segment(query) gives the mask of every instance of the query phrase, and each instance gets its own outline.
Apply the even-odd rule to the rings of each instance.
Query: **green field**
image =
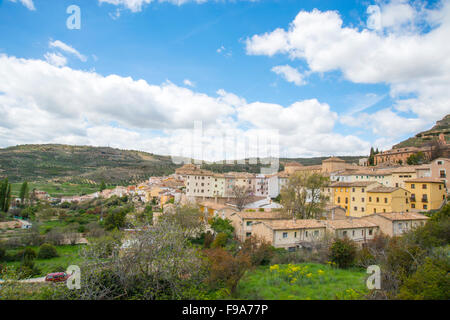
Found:
[[[49,193],[53,197],[69,196],[90,194],[99,191],[99,185],[89,184],[56,183],[42,182],[33,182],[28,184],[30,191],[34,189],[45,191]],[[19,196],[20,189],[21,187],[21,183],[12,183],[12,196]]]
[[[61,246],[56,247],[59,257],[48,259],[38,259],[34,260],[36,266],[40,269],[41,273],[37,277],[46,275],[53,272],[62,272],[66,271],[68,266],[75,265],[80,262],[79,251],[86,245],[65,245]],[[7,262],[7,268],[20,266],[21,262],[17,261],[12,262]],[[9,250],[8,253],[16,253],[21,249],[16,249],[14,250]],[[38,253],[39,249],[38,247],[31,247]]]
[[[325,265],[310,263],[303,264],[287,265],[279,265],[260,267],[247,273],[239,283],[237,293],[237,299],[262,300],[325,300],[344,299],[348,300],[361,299],[366,292],[365,280],[367,276],[365,272],[356,269],[346,270],[338,269]]]

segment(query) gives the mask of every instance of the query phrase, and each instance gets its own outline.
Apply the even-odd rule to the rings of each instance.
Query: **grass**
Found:
[[[364,271],[355,269],[345,270],[334,268],[328,265],[324,265],[311,263],[303,263],[305,264],[285,265],[260,267],[247,273],[241,280],[238,286],[237,295],[237,299],[260,300],[323,300],[346,299],[361,299],[366,292],[365,280],[367,275]]]
[[[59,257],[48,259],[38,259],[34,260],[36,266],[41,270],[40,275],[35,277],[44,276],[53,272],[64,272],[68,266],[72,265],[76,265],[81,260],[79,256],[79,252],[85,245],[64,245],[60,246],[56,246]],[[16,267],[22,263],[19,261],[12,262],[7,262],[7,268]],[[22,249],[15,249],[13,250],[8,250],[9,253],[16,253]],[[38,253],[40,247],[31,247]]]
[[[69,196],[89,194],[94,193],[99,190],[99,185],[91,184],[85,184],[61,183],[39,182],[32,182],[28,184],[29,186],[29,191],[34,189],[45,191],[49,193],[53,197]],[[21,183],[12,183],[12,196],[19,196],[21,185]],[[113,188],[112,186],[108,188]]]

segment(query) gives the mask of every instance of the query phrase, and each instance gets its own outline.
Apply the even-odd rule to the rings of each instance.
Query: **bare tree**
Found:
[[[318,219],[324,211],[328,198],[320,191],[328,184],[329,179],[326,177],[316,173],[300,172],[302,173],[296,173],[290,177],[287,184],[281,191],[281,203],[283,206],[285,211],[292,217],[302,219]]]
[[[249,190],[245,186],[241,186],[235,185],[232,188],[231,193],[234,200],[236,206],[239,211],[242,211],[247,203],[251,195],[250,194]]]

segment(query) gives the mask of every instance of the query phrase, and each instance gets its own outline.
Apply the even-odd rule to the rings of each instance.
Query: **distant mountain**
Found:
[[[139,151],[122,150],[106,147],[77,146],[61,145],[23,145],[19,146],[0,149],[0,177],[8,177],[10,182],[33,181],[54,181],[78,183],[100,183],[103,179],[106,183],[119,184],[125,184],[142,181],[151,176],[168,174],[173,173],[178,166],[174,164],[169,156],[161,156]]]
[[[410,147],[418,147],[425,146],[431,143],[433,140],[438,138],[441,133],[443,133],[447,142],[450,143],[450,113],[441,120],[436,122],[436,125],[429,130],[416,134],[416,136],[412,137],[393,146],[393,149],[397,148]]]

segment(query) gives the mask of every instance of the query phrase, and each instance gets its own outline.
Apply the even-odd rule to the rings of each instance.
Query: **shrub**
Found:
[[[40,245],[38,256],[39,259],[52,259],[50,258],[58,257],[58,253],[56,249],[53,245],[47,243]]]
[[[339,268],[347,268],[353,265],[355,261],[357,250],[356,244],[351,240],[347,238],[342,239],[336,239],[333,243],[330,248],[330,260],[335,263],[336,263]]]
[[[210,268],[209,266],[210,273],[207,282],[212,289],[218,289],[224,286],[229,289],[232,294],[235,290],[240,280],[245,273],[251,266],[251,264],[249,256],[245,254],[239,254],[236,256],[231,255],[229,252],[221,248],[217,248],[204,251],[210,263]]]
[[[211,247],[214,248],[225,247],[229,239],[229,235],[226,233],[222,232],[217,235],[215,239],[212,243]]]
[[[269,264],[274,255],[274,248],[268,243],[264,241],[258,239],[252,236],[252,237],[246,239],[242,245],[241,252],[248,255],[250,259],[253,266],[265,265]]]
[[[450,300],[450,278],[448,275],[448,271],[450,268],[450,264],[448,259],[433,259],[428,257],[423,265],[421,265],[413,275],[404,282],[400,289],[400,292],[396,298],[407,300]]]
[[[234,227],[232,225],[231,221],[227,219],[223,219],[216,217],[213,218],[208,221],[212,229],[217,233],[225,233],[229,235],[231,237],[234,231]]]
[[[214,240],[214,237],[212,233],[208,231],[204,235],[204,248],[210,248]]]
[[[37,256],[36,251],[31,248],[28,247],[23,250],[19,251],[16,256],[17,256],[17,260],[26,260],[30,261],[34,260]]]
[[[6,250],[4,248],[0,247],[0,261],[4,261],[6,257]]]

